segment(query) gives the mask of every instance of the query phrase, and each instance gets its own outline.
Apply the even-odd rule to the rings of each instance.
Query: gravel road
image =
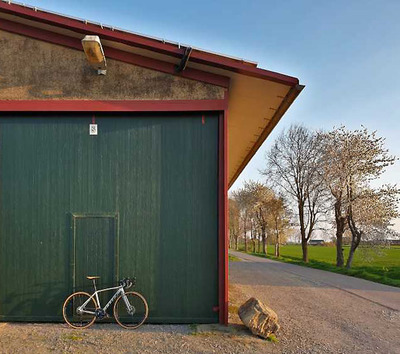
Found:
[[[240,258],[243,262],[230,262],[230,279],[232,290],[244,293],[244,297],[255,296],[275,310],[279,317],[281,329],[278,335],[280,342],[276,349],[285,352],[308,353],[400,353],[400,289],[334,273],[274,261],[237,252],[230,252]]]
[[[63,324],[17,323],[0,323],[0,353],[153,353],[347,353],[400,353],[400,289],[377,284],[363,280],[318,270],[273,261],[240,253],[231,252],[244,261],[238,262],[230,262],[229,326],[209,325],[145,325],[134,331],[125,330],[114,324],[96,324],[86,330],[74,330]],[[255,296],[277,312],[281,328],[277,335],[278,342],[274,343],[253,336],[241,323],[237,313],[238,307],[251,296]]]

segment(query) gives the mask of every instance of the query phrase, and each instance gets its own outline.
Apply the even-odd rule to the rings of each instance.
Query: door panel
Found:
[[[113,285],[117,277],[137,277],[136,289],[146,297],[150,307],[149,322],[217,322],[219,313],[213,311],[213,307],[218,305],[218,184],[218,112],[158,113],[123,113],[97,114],[98,136],[90,136],[88,131],[93,115],[84,113],[29,113],[23,114],[3,113],[0,121],[0,320],[61,320],[62,303],[75,287],[82,289],[90,289],[91,283],[84,278],[89,272],[101,276],[102,285]],[[81,213],[71,218],[71,212]]]
[[[118,278],[117,275],[117,227],[116,229],[117,219],[115,215],[114,217],[97,215],[98,216],[73,216],[74,229],[74,266],[73,275],[74,291],[78,291],[85,289],[91,293],[93,291],[92,282],[85,277],[89,276],[98,276],[101,278],[96,281],[97,289],[115,286]],[[105,293],[100,299],[102,307],[107,302],[110,294]]]

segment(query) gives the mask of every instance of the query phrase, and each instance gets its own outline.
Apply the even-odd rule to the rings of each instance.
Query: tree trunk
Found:
[[[302,248],[303,258],[303,262],[308,263],[308,247],[306,236],[305,224],[304,215],[304,203],[299,202],[298,206],[299,214],[300,228],[301,238]]]
[[[267,255],[267,248],[266,237],[265,230],[262,230],[262,253],[266,255]]]
[[[334,207],[335,211],[336,231],[336,266],[339,267],[343,267],[344,263],[343,246],[343,238],[344,230],[346,219],[346,217],[342,216],[341,210],[342,204],[341,199],[338,199],[335,203]]]
[[[350,269],[351,267],[354,255],[355,252],[360,243],[362,235],[362,234],[363,233],[358,230],[351,228],[352,235],[352,239],[351,246],[348,258],[346,264],[346,269]]]
[[[244,233],[244,237],[245,249],[246,254],[247,252],[247,236],[245,231]]]
[[[253,245],[254,247],[253,240],[253,223],[251,220],[250,225],[250,239],[251,247],[251,251],[252,253],[254,248]]]
[[[275,251],[275,255],[276,257],[280,257],[280,240],[279,233],[278,229],[276,229],[277,233],[276,231],[276,238]]]
[[[355,251],[356,248],[353,247],[353,243],[352,243],[349,254],[346,264],[346,269],[350,269],[352,264],[353,259]]]
[[[308,263],[309,259],[308,258],[308,244],[305,238],[303,239],[302,237],[302,248],[303,258],[303,262]]]
[[[238,251],[238,237],[239,239],[238,234],[235,238],[235,250]]]
[[[361,230],[356,227],[353,217],[351,206],[350,206],[348,215],[347,219],[349,228],[351,232],[352,236],[352,239],[351,246],[348,258],[346,264],[346,269],[350,269],[351,267],[354,255],[355,252],[360,243],[363,233]]]
[[[336,266],[339,267],[343,267],[344,263],[343,246],[343,233],[337,233],[336,236]]]

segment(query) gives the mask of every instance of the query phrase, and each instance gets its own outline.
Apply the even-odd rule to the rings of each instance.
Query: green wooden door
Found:
[[[63,300],[73,289],[75,275],[79,286],[85,283],[84,277],[89,270],[99,272],[114,267],[109,273],[99,274],[107,282],[117,275],[121,278],[137,276],[137,289],[147,298],[150,309],[149,320],[153,322],[216,322],[218,318],[212,307],[218,306],[218,270],[217,266],[218,214],[217,186],[218,176],[218,113],[148,113],[144,114],[105,114],[97,116],[98,136],[89,136],[89,127],[92,117],[86,114],[48,114],[2,115],[0,122],[0,320],[60,320]],[[73,213],[88,215],[118,215],[118,226],[115,218],[93,219],[76,219],[76,244],[74,244]],[[96,241],[100,237],[102,248],[91,254],[89,250]]]
[[[101,278],[95,281],[98,289],[115,286],[118,280],[117,270],[118,268],[118,255],[117,250],[118,246],[117,237],[117,216],[97,214],[99,215],[85,215],[73,214],[72,224],[74,248],[72,263],[73,283],[74,291],[79,291],[86,290],[92,293],[93,289],[92,282],[87,279],[87,275],[94,276],[98,276]],[[112,294],[110,293],[102,293],[100,300],[103,307]]]

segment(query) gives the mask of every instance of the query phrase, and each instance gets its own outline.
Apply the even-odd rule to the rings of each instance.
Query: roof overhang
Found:
[[[87,34],[96,35],[101,38],[106,56],[137,65],[151,68],[195,80],[204,81],[229,89],[226,94],[228,121],[228,180],[230,187],[304,87],[297,78],[258,68],[256,63],[205,51],[197,48],[193,48],[185,70],[179,73],[174,73],[174,67],[178,65],[188,46],[121,30],[111,27],[44,11],[36,8],[0,0],[0,29],[21,34],[43,40],[81,50],[80,40]]]

